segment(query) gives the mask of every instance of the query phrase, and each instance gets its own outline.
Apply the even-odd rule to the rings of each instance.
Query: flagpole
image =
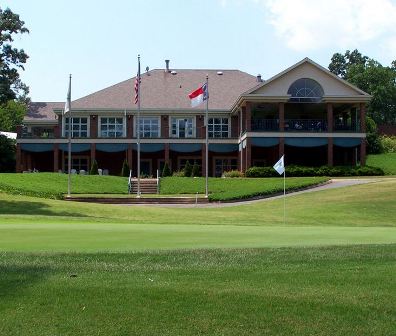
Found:
[[[207,95],[206,100],[206,125],[205,129],[206,131],[206,137],[205,156],[205,196],[207,199],[208,195],[208,147],[209,143],[208,134],[208,124],[209,126],[208,119],[208,104],[209,98],[208,79],[208,75],[206,75],[206,91]]]
[[[284,202],[284,224],[285,226],[286,218],[286,202],[285,193],[286,195],[285,190],[285,174],[286,170],[284,167],[284,175],[283,173],[284,177],[284,198],[283,196]]]
[[[67,99],[67,104],[69,107],[69,117],[68,138],[68,188],[67,197],[70,198],[71,196],[71,141],[72,135],[71,137],[72,129],[72,121],[71,100],[71,80],[72,76],[70,73],[69,78],[69,87]]]
[[[137,198],[140,198],[140,99],[140,70],[140,55],[138,55],[138,79],[137,77],[138,85],[138,104],[137,125],[137,183]]]

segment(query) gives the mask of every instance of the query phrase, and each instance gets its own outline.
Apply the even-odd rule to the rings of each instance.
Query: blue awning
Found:
[[[73,153],[80,152],[89,151],[91,147],[91,145],[89,144],[78,144],[72,143],[71,150]],[[59,144],[59,149],[63,151],[68,151],[68,144],[66,143],[61,143],[63,144]]]
[[[201,144],[197,144],[191,143],[192,144],[187,144],[183,143],[185,144],[170,144],[170,150],[180,152],[186,153],[199,151],[202,149],[202,145]]]
[[[209,151],[220,153],[225,153],[238,151],[238,145],[236,144],[209,144]]]
[[[97,151],[108,152],[120,152],[124,151],[128,149],[128,144],[110,143],[99,143],[101,144],[96,144],[96,149]]]
[[[279,138],[269,137],[256,137],[251,139],[251,143],[253,146],[262,147],[271,147],[279,144]]]
[[[152,152],[156,152],[164,150],[164,144],[159,144],[153,143],[148,144],[144,143],[146,144],[140,144],[140,151],[149,153]],[[137,144],[133,144],[133,149],[136,150],[137,150]]]
[[[334,138],[333,140],[333,144],[340,147],[350,147],[348,148],[359,146],[361,143],[361,138]]]
[[[297,147],[316,147],[323,146],[328,144],[328,139],[326,138],[318,138],[314,137],[300,138],[294,137],[296,138],[285,138],[285,145],[287,145]]]
[[[27,144],[28,143],[25,143],[21,144],[21,150],[31,152],[45,152],[52,151],[53,149],[53,144],[35,144],[31,143]]]

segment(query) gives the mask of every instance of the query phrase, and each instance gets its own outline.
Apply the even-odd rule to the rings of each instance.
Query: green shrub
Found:
[[[280,175],[272,168],[274,167],[252,167],[248,169],[247,169],[245,173],[245,176],[248,177],[258,178],[259,177],[276,177]]]
[[[125,159],[123,163],[121,174],[121,176],[125,177],[129,177],[130,169],[129,165],[126,159]]]
[[[172,176],[177,177],[185,177],[185,173],[184,170],[179,170],[181,171],[177,171],[173,172]]]
[[[198,164],[197,164],[195,160],[194,163],[192,167],[192,172],[191,176],[193,177],[197,177],[201,176],[200,172],[200,168]]]
[[[189,161],[187,161],[184,168],[184,176],[187,177],[191,177],[192,173],[192,167]]]
[[[244,177],[244,174],[241,172],[237,170],[233,170],[229,171],[223,172],[223,177],[228,178],[235,178]]]
[[[396,136],[381,136],[380,139],[381,145],[382,143],[383,152],[386,153],[396,153]]]
[[[98,168],[97,161],[95,160],[93,160],[90,171],[90,175],[98,175]]]
[[[165,162],[162,173],[162,177],[167,177],[172,176],[172,175],[171,171],[167,162]]]
[[[378,154],[383,152],[383,149],[378,132],[377,126],[374,120],[369,117],[366,117],[366,128],[367,136],[366,134],[367,152],[369,154]]]

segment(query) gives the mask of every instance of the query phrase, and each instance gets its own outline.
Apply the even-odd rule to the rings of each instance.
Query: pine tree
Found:
[[[162,175],[162,177],[167,177],[172,175],[171,171],[167,162],[165,162],[165,164],[163,168]]]
[[[93,160],[90,171],[90,175],[98,175],[98,168],[97,161],[95,160]]]
[[[194,161],[194,164],[192,168],[192,177],[196,177],[200,176],[200,168],[198,164],[197,165],[196,161]]]
[[[192,167],[190,163],[188,162],[190,161],[187,161],[184,168],[184,173],[185,177],[191,177],[192,173]]]
[[[121,174],[121,176],[126,177],[128,177],[129,176],[130,168],[128,163],[126,159],[125,159],[123,163]]]

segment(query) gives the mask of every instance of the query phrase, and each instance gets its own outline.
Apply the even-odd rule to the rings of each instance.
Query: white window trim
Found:
[[[210,116],[207,118],[212,119],[218,118],[222,119],[226,119],[227,117],[228,125],[227,138],[230,138],[231,136],[231,118],[228,116],[221,116],[215,115],[217,116]],[[218,138],[212,137],[212,138],[208,137],[211,139],[226,139],[223,137]],[[206,116],[204,120],[205,121],[205,125],[209,123],[206,123]]]
[[[118,138],[116,139],[124,138],[126,137],[126,133],[127,127],[126,129],[127,120],[125,116],[122,117],[118,116],[109,116],[105,115],[103,116],[99,116],[97,119],[99,120],[97,121],[98,125],[97,133],[98,138],[109,139],[113,139]],[[102,137],[101,134],[102,118],[122,118],[123,120],[123,133],[121,137]]]
[[[173,136],[172,131],[172,120],[175,119],[187,119],[191,118],[192,120],[192,135],[191,137],[187,137],[181,138],[179,139],[189,139],[196,138],[196,116],[169,116],[168,118],[169,134],[169,138],[180,138],[177,136]]]
[[[162,137],[161,130],[161,116],[155,116],[143,115],[145,116],[140,115],[140,119],[150,118],[151,119],[157,119],[158,121],[158,128],[159,126],[158,133],[158,137],[156,138],[160,138]],[[133,119],[133,137],[137,138],[137,126],[136,128],[137,122],[137,117],[136,115]],[[144,138],[147,139],[151,139],[149,138]],[[152,139],[154,139],[153,137]]]
[[[87,137],[85,138],[90,138],[90,116],[85,116],[73,115],[72,113],[72,118],[87,118]],[[69,118],[69,116],[64,116],[62,119],[62,137],[65,137],[65,132],[66,118]]]

